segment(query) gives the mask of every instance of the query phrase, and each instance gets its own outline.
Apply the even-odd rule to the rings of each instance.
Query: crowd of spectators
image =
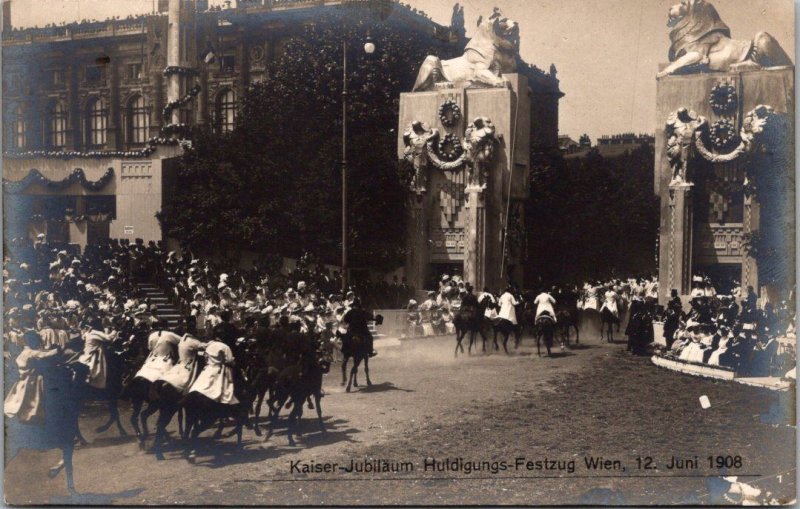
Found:
[[[757,295],[752,287],[745,288],[740,305],[734,295],[718,295],[710,281],[699,277],[694,277],[689,310],[685,311],[677,291],[673,290],[664,314],[664,338],[666,342],[666,355],[690,363],[724,367],[746,376],[793,376],[795,361],[794,342],[796,338],[795,321],[795,295],[793,290],[777,303],[763,302],[761,306]],[[787,339],[791,340],[787,344],[781,343]]]

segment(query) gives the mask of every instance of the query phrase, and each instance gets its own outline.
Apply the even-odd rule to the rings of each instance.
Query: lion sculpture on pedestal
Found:
[[[684,0],[670,8],[668,26],[672,29],[670,33],[671,45],[669,53],[670,64],[657,76],[660,78],[694,66],[707,66],[709,70],[723,72],[756,69],[764,67],[789,66],[793,63],[778,42],[767,32],[759,32],[753,40],[736,40],[731,38],[730,29],[721,19],[713,5],[703,0]]]
[[[463,56],[445,61],[436,56],[429,55],[422,65],[412,92],[433,90],[439,82],[450,88],[475,86],[494,87],[506,87],[508,83],[501,74],[516,72],[519,49],[519,27],[517,23],[501,15],[496,7],[493,13],[486,21],[479,17],[477,32],[467,45]]]

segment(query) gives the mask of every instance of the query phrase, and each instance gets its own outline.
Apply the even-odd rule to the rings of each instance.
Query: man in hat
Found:
[[[378,354],[374,349],[373,344],[374,340],[369,328],[368,323],[375,319],[374,314],[366,311],[362,308],[360,299],[356,297],[352,301],[350,309],[346,311],[341,321],[347,325],[347,333],[343,338],[343,351],[345,347],[344,343],[350,339],[355,334],[359,334],[367,340],[367,350],[371,358]]]

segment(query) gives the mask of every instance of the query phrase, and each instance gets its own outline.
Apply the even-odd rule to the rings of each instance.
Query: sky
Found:
[[[464,7],[468,37],[480,15],[488,16],[496,5],[506,16],[520,23],[522,57],[526,61],[547,70],[552,62],[556,64],[561,88],[565,95],[560,104],[560,132],[576,139],[585,132],[594,140],[601,135],[628,132],[653,133],[662,122],[655,118],[656,76],[660,64],[667,62],[669,39],[666,23],[669,7],[679,0],[459,0]],[[793,0],[712,0],[722,18],[729,26],[734,38],[750,40],[758,31],[766,31],[775,36],[793,60],[795,55],[795,21]],[[108,17],[152,12],[157,2],[153,0],[12,0],[12,25],[20,27],[75,21],[84,18],[104,19]],[[430,15],[434,21],[449,26],[454,0],[402,0]],[[222,0],[211,0],[211,5],[220,5]]]

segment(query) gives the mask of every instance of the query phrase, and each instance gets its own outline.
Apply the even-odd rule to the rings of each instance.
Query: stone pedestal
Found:
[[[419,290],[432,283],[430,274],[445,271],[461,272],[466,280],[478,289],[487,286],[496,291],[506,282],[508,272],[501,274],[503,255],[503,235],[509,200],[520,201],[527,199],[530,166],[531,106],[528,83],[524,75],[504,75],[511,87],[495,88],[453,88],[401,94],[398,133],[398,158],[404,158],[406,146],[403,135],[413,122],[420,122],[439,132],[441,140],[446,136],[463,141],[468,127],[478,116],[490,120],[495,129],[496,144],[491,159],[486,164],[485,187],[470,187],[467,163],[455,168],[442,169],[430,163],[425,170],[426,191],[419,196],[409,191],[410,208],[406,241],[406,258],[405,275],[409,283]],[[460,111],[460,117],[442,120],[440,112],[446,103],[451,109],[454,103]],[[515,272],[516,281],[522,284],[522,267]]]
[[[410,198],[408,223],[407,227],[405,276],[409,285],[419,290],[424,287],[426,271],[429,257],[429,237],[423,197],[413,194]]]
[[[691,292],[693,229],[692,198],[693,185],[682,183],[668,186],[669,206],[667,230],[662,232],[660,260],[661,260],[661,269],[659,287],[662,294],[669,295],[670,289],[677,289],[680,295],[685,295]]]
[[[777,143],[774,133],[761,140],[758,130],[748,132],[746,120],[756,118],[752,115],[766,106],[777,118],[794,119],[794,68],[789,66],[747,71],[704,73],[668,76],[657,80],[657,116],[660,128],[656,130],[654,191],[660,196],[659,304],[666,304],[673,287],[684,297],[689,296],[692,276],[702,272],[712,277],[720,273],[724,279],[738,279],[741,285],[757,287],[766,279],[756,260],[749,256],[746,245],[746,235],[770,228],[764,221],[771,221],[756,199],[746,198],[743,193],[745,177],[764,169],[763,162],[756,163],[746,149],[739,151],[740,139],[748,136],[754,141],[749,147],[757,147],[760,142]],[[695,131],[685,155],[689,181],[696,186],[672,184],[674,164],[667,147],[674,132],[667,129],[667,124],[682,108],[691,113],[691,118],[705,120],[702,129]],[[734,146],[716,146],[709,133],[712,128],[725,128],[726,123],[734,126],[736,137]],[[725,95],[727,89],[734,91],[729,97],[734,102],[730,108],[721,107],[719,98]],[[793,139],[794,120],[779,125],[785,125],[787,141]],[[774,153],[774,148],[767,148],[767,152]],[[795,253],[786,253],[793,258]]]

